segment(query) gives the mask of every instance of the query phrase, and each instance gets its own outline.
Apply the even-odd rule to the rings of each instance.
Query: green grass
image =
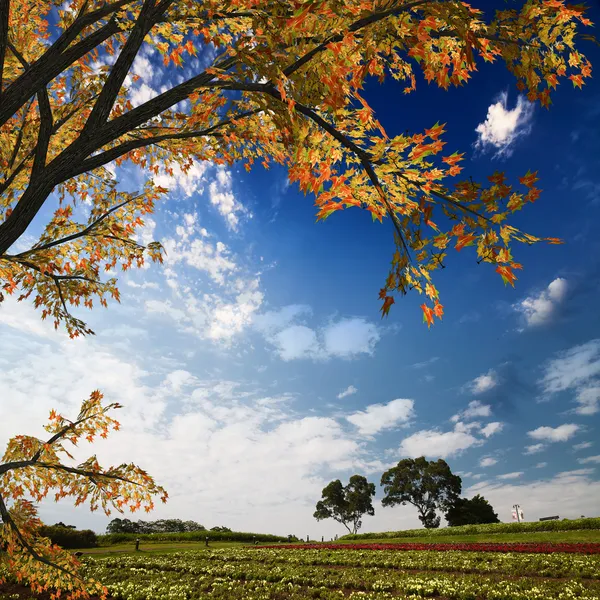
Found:
[[[165,554],[187,550],[194,550],[207,548],[204,542],[146,542],[140,544],[139,551],[135,551],[135,545],[130,543],[124,544],[116,544],[94,548],[73,549],[72,552],[80,551],[86,555],[91,555],[99,557],[103,557],[115,555]],[[209,542],[209,548],[218,548],[241,547],[252,546],[253,544],[238,542]]]
[[[570,531],[552,531],[542,532],[482,534],[445,536],[437,535],[426,537],[407,537],[354,540],[337,540],[339,544],[378,543],[462,543],[485,542],[495,543],[512,542],[563,542],[578,543],[600,542],[600,530],[574,530]]]
[[[563,531],[497,534],[482,534],[451,536],[443,536],[392,538],[357,540],[338,540],[337,544],[374,543],[462,543],[485,542],[497,543],[508,542],[568,542],[573,543],[600,542],[600,530],[581,530],[579,531]],[[142,542],[139,550],[136,554],[134,544],[130,543],[81,549],[79,550],[85,554],[97,556],[148,554],[166,554],[183,550],[193,550],[202,549],[206,547],[204,542]],[[210,542],[208,547],[213,548],[246,547],[254,545],[241,542]]]

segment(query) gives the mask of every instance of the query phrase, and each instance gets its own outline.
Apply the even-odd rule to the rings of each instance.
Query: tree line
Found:
[[[423,456],[416,459],[409,458],[401,460],[396,466],[384,472],[381,478],[381,484],[384,490],[383,506],[390,506],[412,504],[418,511],[420,520],[426,528],[438,528],[442,519],[436,511],[442,512],[449,526],[475,524],[496,523],[500,522],[493,508],[486,499],[479,494],[470,499],[460,497],[462,490],[462,479],[457,475],[453,474],[448,464],[442,459],[435,461],[428,461]],[[356,534],[362,525],[362,516],[376,514],[371,501],[376,492],[375,484],[371,483],[362,475],[352,475],[345,487],[339,479],[331,482],[322,490],[322,499],[317,502],[314,516],[318,521],[330,518],[342,524],[351,533]]]
[[[162,533],[181,533],[197,531],[209,531],[206,527],[192,520],[183,521],[180,519],[164,519],[152,521],[147,521],[139,520],[136,522],[126,519],[114,518],[108,525],[106,529],[108,534],[115,533],[137,533],[141,534]],[[210,527],[210,531],[216,532],[231,532],[231,529],[223,526]]]

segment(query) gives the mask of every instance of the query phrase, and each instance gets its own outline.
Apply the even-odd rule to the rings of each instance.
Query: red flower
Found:
[[[373,543],[353,544],[329,544],[325,543],[315,544],[256,546],[258,548],[276,548],[306,550],[311,549],[346,550],[382,550],[413,551],[417,550],[430,551],[454,551],[535,553],[552,553],[556,552],[586,554],[600,554],[600,543],[551,543],[524,542],[520,543],[389,543],[377,544]]]

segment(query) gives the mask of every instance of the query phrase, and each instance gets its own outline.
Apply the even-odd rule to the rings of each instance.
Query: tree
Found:
[[[248,170],[257,161],[284,165],[301,190],[315,194],[319,221],[340,210],[355,207],[369,211],[374,220],[391,219],[396,247],[390,272],[380,292],[382,316],[387,315],[396,295],[415,289],[429,298],[421,306],[428,327],[444,312],[430,272],[444,266],[448,247],[475,246],[479,262],[492,263],[506,284],[514,285],[520,264],[514,261],[510,243],[560,242],[523,233],[508,223],[511,215],[539,197],[536,173],[528,172],[516,187],[507,183],[502,173],[494,173],[486,186],[468,179],[451,186],[448,179],[461,173],[460,152],[442,154],[444,125],[436,123],[422,133],[389,136],[361,92],[367,78],[404,80],[406,94],[416,90],[418,66],[426,80],[444,88],[466,84],[479,61],[503,61],[529,99],[549,107],[551,91],[566,77],[580,89],[592,68],[575,43],[592,36],[579,34],[579,27],[591,25],[583,6],[566,5],[563,0],[529,0],[519,9],[498,10],[492,19],[460,0],[349,0],[281,1],[277,0],[207,0],[200,5],[192,0],[0,0],[0,278],[5,293],[20,291],[19,300],[34,295],[34,305],[75,336],[93,331],[70,311],[81,303],[91,308],[95,300],[120,299],[115,277],[102,281],[101,271],[142,265],[145,259],[162,261],[162,247],[156,242],[144,246],[133,236],[165,191],[152,178],[178,165],[185,171],[197,160],[229,165],[241,161]],[[145,47],[161,53],[166,75],[182,82],[133,107],[131,92],[137,78],[131,66]],[[138,165],[148,178],[142,191],[124,192],[107,166],[128,162]],[[35,219],[48,214],[43,234],[30,249],[10,252]],[[209,67],[182,70],[201,51],[206,59],[216,47],[216,55]],[[60,205],[47,201],[55,191]],[[87,216],[76,220],[74,207]]]
[[[350,479],[348,485],[343,486],[340,480],[331,481],[322,491],[322,500],[317,502],[316,510],[313,516],[319,521],[325,519],[331,518],[344,525],[350,533],[356,534],[362,523],[362,515],[374,515],[374,509],[372,505],[372,498],[375,494],[375,485],[368,482],[364,476],[354,475]]]
[[[232,530],[224,526],[216,526],[211,528],[210,527],[210,531],[219,532],[224,532],[226,533],[231,531]]]
[[[456,499],[445,515],[446,520],[450,526],[454,526],[474,524],[499,523],[498,515],[495,513],[493,508],[485,498],[478,494],[471,499],[461,498]]]
[[[133,522],[129,519],[124,519],[116,518],[111,520],[107,526],[106,530],[108,534],[119,533],[138,533],[139,529],[136,523]]]
[[[26,496],[39,502],[55,489],[55,500],[73,496],[76,506],[88,501],[92,512],[100,505],[107,516],[111,514],[110,505],[122,514],[125,506],[133,512],[143,506],[148,513],[154,507],[152,496],[158,495],[164,503],[168,496],[165,490],[156,484],[146,472],[133,464],[125,464],[103,469],[94,455],[75,467],[64,463],[59,455],[73,457],[63,446],[67,440],[75,445],[83,438],[92,443],[96,435],[106,438],[110,429],[117,430],[120,424],[106,414],[109,410],[122,407],[116,403],[102,406],[102,395],[95,390],[83,403],[77,419],[72,421],[53,411],[45,428],[52,436],[46,441],[30,436],[20,435],[10,439],[0,463],[0,516],[2,520],[0,531],[0,542],[7,554],[6,567],[18,580],[27,582],[34,592],[40,593],[48,588],[70,592],[68,598],[87,597],[95,592],[105,599],[108,590],[99,582],[85,579],[79,573],[80,562],[70,553],[51,543],[49,539],[40,535],[41,522],[38,518],[35,506]]]
[[[383,506],[405,505],[409,502],[419,510],[419,518],[426,528],[439,528],[440,517],[436,515],[436,510],[448,511],[458,498],[461,492],[462,486],[461,478],[451,472],[449,465],[442,459],[435,461],[427,461],[424,456],[416,459],[404,459],[399,462],[396,467],[391,468],[382,475],[381,484],[384,488],[385,495],[381,502]]]

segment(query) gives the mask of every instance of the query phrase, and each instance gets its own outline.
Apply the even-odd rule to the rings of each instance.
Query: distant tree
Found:
[[[76,529],[76,526],[74,525],[67,525],[62,522],[58,522],[53,525],[55,527],[61,527],[71,529]]]
[[[445,515],[446,520],[450,526],[454,526],[474,524],[496,523],[500,522],[493,508],[485,498],[478,494],[471,499],[461,498],[457,498]]]
[[[231,532],[231,529],[223,526],[215,526],[210,529],[210,531],[221,532]]]
[[[133,522],[128,519],[117,519],[112,520],[107,527],[107,533],[137,533],[141,534],[162,533],[175,533],[191,531],[207,530],[204,526],[194,521],[183,521],[180,519],[168,519],[153,521],[146,521],[140,520]]]
[[[108,534],[115,533],[139,533],[137,524],[128,519],[114,518],[108,525],[106,529]]]
[[[384,488],[385,496],[382,501],[383,506],[405,505],[409,502],[419,510],[419,518],[426,528],[439,528],[440,517],[436,515],[436,509],[443,511],[449,510],[460,495],[462,488],[461,478],[451,472],[450,468],[444,460],[428,461],[423,457],[415,459],[405,459],[400,461],[397,466],[390,469],[382,475],[381,484]]]
[[[184,521],[184,531],[186,532],[199,531],[205,531],[206,527],[192,520],[186,520],[188,521]]]
[[[374,515],[374,509],[372,505],[372,498],[375,494],[375,485],[367,482],[365,477],[358,475],[353,475],[350,479],[348,485],[344,487],[340,480],[333,481],[322,490],[322,499],[317,504],[314,516],[318,521],[324,519],[331,518],[344,525],[349,532],[355,534],[362,525],[361,517],[365,514]]]

